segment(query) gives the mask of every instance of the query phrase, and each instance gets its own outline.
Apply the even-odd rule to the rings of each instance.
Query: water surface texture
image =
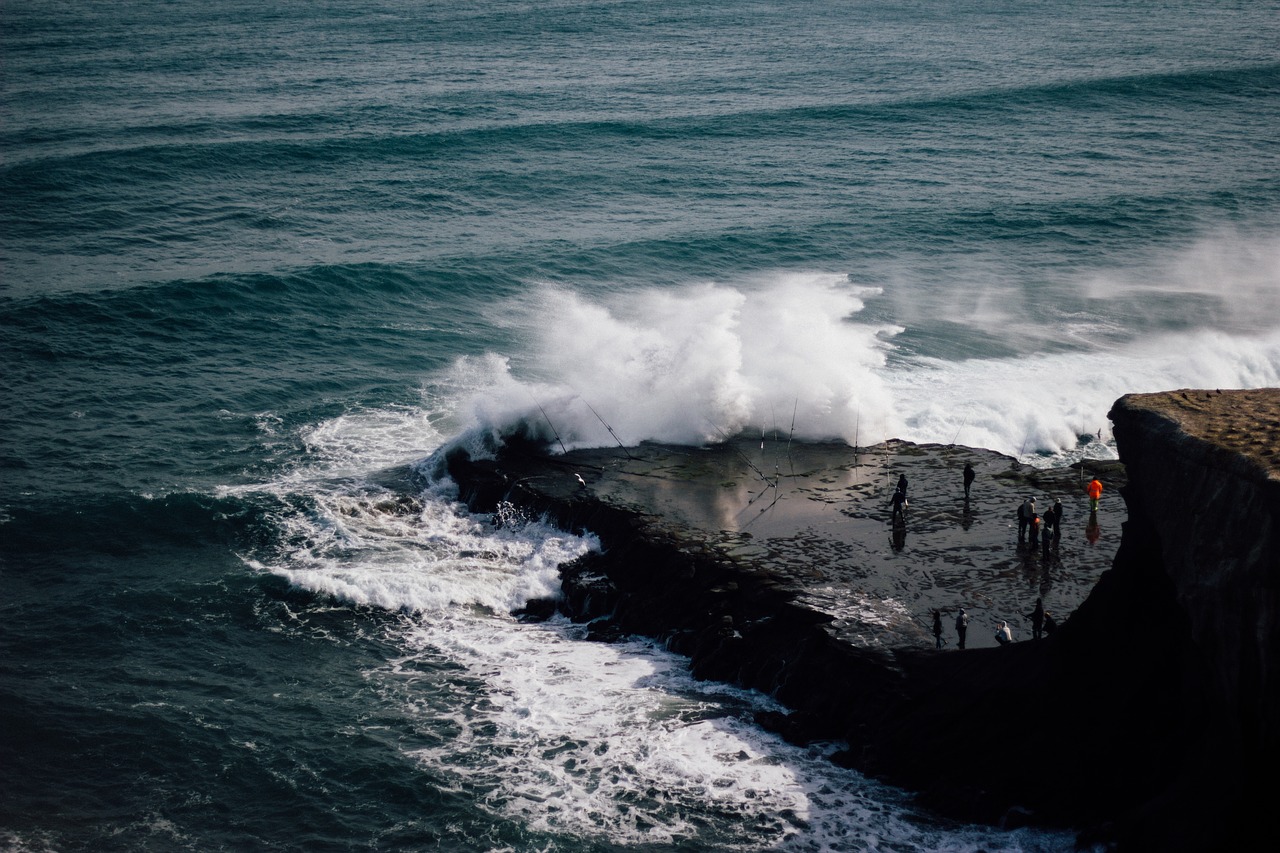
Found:
[[[1042,465],[1112,455],[1105,411],[1122,392],[1280,385],[1280,5],[1274,2],[695,2],[659,0],[48,2],[5,0],[0,30],[0,845],[21,850],[281,849],[618,850],[1060,850],[1071,834],[953,825],[824,758],[830,748],[795,749],[750,723],[769,697],[689,680],[682,660],[644,642],[592,645],[571,624],[519,625],[508,611],[557,588],[556,564],[599,544],[517,517],[472,517],[432,475],[431,454],[521,421],[573,448],[653,439],[695,445],[751,429],[869,445],[891,438],[986,447]]]

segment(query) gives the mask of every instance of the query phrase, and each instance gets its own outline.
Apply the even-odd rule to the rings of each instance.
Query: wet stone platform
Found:
[[[994,646],[995,621],[1009,621],[1016,641],[1031,639],[1030,614],[1037,596],[1060,623],[1082,602],[1114,558],[1127,511],[1119,490],[1125,474],[1118,462],[1090,461],[1067,468],[1038,469],[986,450],[895,441],[857,450],[842,443],[806,443],[744,437],[704,449],[661,445],[574,451],[559,456],[509,453],[500,461],[505,478],[548,499],[607,505],[641,513],[653,528],[691,548],[711,550],[741,571],[763,573],[786,587],[795,604],[831,616],[827,631],[849,646],[890,648],[932,646],[931,612],[942,609],[948,649],[956,646],[954,615],[960,606],[970,615],[967,648]],[[1025,498],[1034,496],[1041,511],[1060,498],[1065,509],[1061,540],[1049,554],[1019,543],[1015,511]],[[892,519],[891,496],[900,475],[908,477],[908,507],[900,524]],[[1096,474],[1106,486],[1097,515],[1091,519],[1083,486]],[[968,502],[964,498],[961,470],[968,461],[977,473]]]

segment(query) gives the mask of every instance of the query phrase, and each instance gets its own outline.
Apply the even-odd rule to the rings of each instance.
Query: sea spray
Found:
[[[881,294],[829,275],[793,274],[736,286],[704,284],[681,289],[638,290],[600,303],[563,288],[541,287],[520,323],[535,356],[526,363],[528,377],[515,375],[510,360],[496,356],[458,360],[450,374],[469,376],[473,395],[458,408],[472,413],[471,426],[499,431],[516,422],[546,421],[568,448],[650,440],[684,444],[715,442],[743,430],[768,428],[785,407],[794,409],[793,437],[811,440],[839,439],[853,445],[865,435],[895,437],[925,443],[954,443],[963,429],[965,444],[989,448],[1041,464],[1058,464],[1086,456],[1114,456],[1106,437],[1106,410],[1122,393],[1170,387],[1255,387],[1280,382],[1280,324],[1254,334],[1231,334],[1211,329],[1149,335],[1130,341],[1082,340],[1071,327],[1062,328],[1062,344],[1038,354],[954,360],[904,352],[897,345],[903,327],[869,321],[867,303]],[[533,397],[542,411],[529,411]]]
[[[526,306],[525,331],[535,355],[528,365],[533,387],[570,447],[593,446],[617,440],[631,445],[646,440],[697,445],[750,427],[769,424],[777,410],[793,409],[796,437],[853,439],[856,415],[865,410],[865,424],[887,433],[895,423],[890,400],[876,371],[883,366],[892,326],[850,322],[862,308],[865,292],[832,275],[788,275],[767,284],[737,287],[703,284],[680,289],[631,292],[602,305],[565,289],[544,286],[535,305]],[[495,424],[523,413],[528,405],[508,364],[489,359],[490,387],[472,401],[476,424]],[[474,373],[477,361],[456,365],[455,372]],[[601,416],[615,429],[612,436],[604,427]]]

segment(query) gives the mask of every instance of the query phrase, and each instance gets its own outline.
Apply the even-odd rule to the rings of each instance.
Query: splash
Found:
[[[548,285],[541,288],[527,313],[533,370],[543,381],[518,381],[511,375],[509,361],[492,357],[459,360],[445,385],[479,387],[475,377],[488,371],[487,387],[471,401],[475,427],[498,426],[523,418],[568,448],[650,440],[693,445],[717,441],[748,428],[762,428],[799,438],[860,440],[860,435],[892,432],[899,425],[881,372],[896,326],[850,322],[864,307],[864,298],[877,291],[854,287],[844,277],[796,274],[762,285],[735,287],[710,284],[630,294],[605,305]]]
[[[1058,464],[1084,456],[1113,457],[1107,412],[1118,396],[1187,387],[1246,388],[1280,384],[1279,252],[1255,243],[1232,253],[1233,242],[1201,243],[1175,258],[1178,275],[1130,276],[1103,287],[1097,278],[1068,283],[1071,311],[1058,311],[1028,347],[1025,324],[1010,322],[998,306],[948,314],[956,337],[983,342],[988,352],[934,355],[911,327],[880,319],[907,297],[853,285],[847,277],[805,273],[746,282],[645,290],[598,301],[547,284],[518,309],[526,357],[520,377],[506,356],[461,359],[442,384],[467,391],[463,424],[491,445],[516,423],[532,430],[556,449],[656,441],[697,446],[752,429],[793,439],[840,440],[865,447],[891,438],[985,447],[1037,464]],[[911,317],[930,307],[916,302]],[[1260,310],[1243,313],[1237,302]]]

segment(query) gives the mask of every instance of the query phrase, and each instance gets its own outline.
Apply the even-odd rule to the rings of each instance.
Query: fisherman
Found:
[[[1055,499],[1054,505],[1051,510],[1053,514],[1053,544],[1056,546],[1060,540],[1061,536],[1064,508],[1061,499]]]
[[[968,500],[970,496],[970,489],[973,482],[976,477],[976,473],[971,463],[966,462],[963,471],[963,483],[965,500]]]
[[[1096,513],[1098,509],[1100,498],[1103,492],[1103,485],[1095,476],[1085,489],[1090,499],[1090,511]]]
[[[1043,550],[1043,556],[1045,559],[1049,558],[1056,528],[1056,516],[1054,508],[1051,506],[1041,515],[1041,542]]]
[[[1035,502],[1034,498],[1028,498],[1019,508],[1017,515],[1019,523],[1019,530],[1018,539],[1020,543],[1025,539],[1027,529],[1035,515]]]
[[[905,499],[908,487],[908,481],[904,474],[901,473],[896,485],[896,489],[901,492]]]
[[[1045,612],[1041,598],[1037,598],[1034,610],[1029,616],[1032,622],[1033,634],[1033,639],[1037,640],[1041,639],[1045,618]]]
[[[896,489],[892,497],[892,516],[895,520],[903,517],[906,509],[908,505],[905,488]]]
[[[1047,636],[1053,633],[1057,627],[1057,623],[1052,614],[1046,611],[1044,616],[1043,631],[1044,636]]]
[[[1043,524],[1041,516],[1033,512],[1029,524],[1029,543],[1031,548],[1035,548],[1039,543],[1039,535]]]
[[[932,629],[935,639],[937,649],[942,649],[945,642],[943,638],[943,625],[940,609],[934,609],[933,614],[933,622]]]
[[[1007,645],[1013,642],[1011,631],[1007,621],[1000,621],[997,625],[994,637],[1000,645]]]
[[[968,617],[964,609],[960,607],[955,623],[956,630],[958,637],[958,649],[964,649],[965,645],[968,621]]]

